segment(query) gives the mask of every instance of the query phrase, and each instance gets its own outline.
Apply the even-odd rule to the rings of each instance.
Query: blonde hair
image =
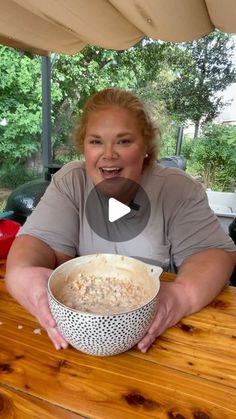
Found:
[[[86,103],[81,115],[78,120],[74,133],[74,142],[77,149],[80,153],[84,153],[84,141],[86,134],[88,119],[91,113],[110,107],[116,106],[131,112],[137,120],[140,127],[142,136],[143,136],[145,149],[147,154],[144,160],[144,166],[148,165],[152,162],[157,159],[159,145],[157,139],[159,140],[160,132],[158,128],[155,125],[145,107],[141,101],[137,96],[130,92],[115,88],[108,88],[94,94]]]

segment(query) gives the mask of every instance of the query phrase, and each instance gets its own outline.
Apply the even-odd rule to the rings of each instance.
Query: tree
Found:
[[[0,47],[0,119],[5,121],[5,125],[0,124],[0,162],[15,166],[23,163],[33,154],[40,150],[41,116],[41,92],[40,69],[40,64],[38,60],[27,57],[13,49],[5,47]]]
[[[193,122],[195,126],[195,138],[197,137],[200,123],[212,121],[218,115],[225,105],[222,99],[219,95],[226,87],[236,81],[236,69],[232,62],[232,58],[234,45],[230,36],[219,31],[215,31],[209,35],[198,40],[178,45],[173,45],[168,51],[166,58],[167,67],[170,73],[169,80],[162,86],[162,96],[165,101],[167,109],[172,116],[182,124],[189,120]]]
[[[141,42],[136,46],[124,51],[115,51],[92,47],[86,47],[79,53],[73,56],[59,55],[52,55],[52,102],[53,142],[55,146],[66,144],[73,124],[75,115],[79,113],[88,97],[95,92],[109,86],[116,86],[121,88],[135,90],[138,85],[145,85],[145,81],[152,78],[157,71],[161,60],[157,60],[164,48],[161,44],[145,41]],[[0,46],[0,121],[6,122],[5,126],[0,124],[0,163],[6,163],[10,166],[24,166],[36,155],[41,155],[41,119],[42,115],[41,80],[41,58],[26,55],[8,47]],[[157,65],[151,65],[156,59]]]
[[[196,124],[196,133],[200,122],[208,121],[215,117],[223,105],[222,99],[215,95],[236,79],[235,70],[232,65],[232,46],[228,36],[218,31],[201,40],[179,45],[145,39],[132,48],[122,51],[115,51],[92,47],[86,47],[80,53],[73,56],[53,55],[52,82],[52,98],[53,142],[56,160],[59,156],[63,162],[65,151],[72,159],[74,151],[68,140],[75,118],[81,111],[87,98],[96,91],[112,86],[133,90],[142,96],[152,109],[154,117],[163,130],[165,143],[170,142],[173,150],[173,136],[177,126],[191,120]],[[6,126],[0,125],[0,163],[7,161],[10,165],[24,165],[36,155],[41,153],[41,78],[40,61],[38,57],[31,58],[7,47],[0,47],[0,120],[8,121]]]
[[[201,175],[204,184],[206,188],[212,188],[216,190],[226,191],[234,190],[236,179],[236,153],[231,151],[236,150],[236,126],[224,125],[213,123],[207,123],[202,126],[202,134],[189,147],[188,145],[186,151],[190,160],[191,167],[197,175]]]
[[[63,144],[67,143],[68,135],[71,131],[74,124],[74,119],[80,112],[88,98],[95,92],[107,87],[117,87],[130,90],[134,90],[141,93],[141,87],[145,88],[148,81],[156,78],[161,64],[162,58],[166,45],[145,40],[135,46],[127,50],[121,51],[116,51],[93,47],[88,46],[79,53],[73,56],[62,55],[54,57],[53,61],[52,78],[53,84],[58,89],[59,95],[54,97],[53,106],[53,138],[55,157],[57,159]]]

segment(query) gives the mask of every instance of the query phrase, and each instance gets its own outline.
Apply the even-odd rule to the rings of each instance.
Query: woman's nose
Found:
[[[105,159],[112,159],[117,157],[117,152],[115,150],[114,146],[110,145],[108,146],[106,146],[104,150],[103,157]]]

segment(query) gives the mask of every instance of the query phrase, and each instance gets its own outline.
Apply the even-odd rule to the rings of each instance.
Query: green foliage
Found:
[[[189,159],[188,162],[188,168],[193,174],[201,176],[204,184],[208,188],[223,191],[233,191],[236,185],[236,127],[228,125],[221,125],[213,123],[208,123],[203,125],[200,137],[194,140],[185,140],[183,151],[184,157]]]
[[[115,51],[92,47],[86,47],[78,54],[71,56],[53,54],[52,59],[52,114],[53,130],[52,134],[53,150],[53,161],[63,164],[71,159],[78,158],[71,144],[70,134],[75,121],[89,96],[99,90],[112,86],[132,90],[139,94],[148,105],[162,133],[160,156],[175,155],[177,129],[180,124],[184,125],[190,120],[197,126],[203,121],[209,122],[217,115],[224,105],[219,93],[236,80],[236,72],[232,62],[233,47],[229,36],[216,31],[208,36],[190,43],[174,44],[145,39],[134,47],[123,51]],[[25,169],[41,151],[41,70],[39,57],[29,57],[7,47],[0,47],[0,122],[6,118],[7,126],[0,125],[0,165],[8,165],[12,176],[20,179],[21,173],[24,179],[20,183],[29,179],[23,174]],[[235,133],[230,136],[229,132],[218,132],[215,127],[212,135],[204,128],[202,137],[195,142],[186,140],[183,146],[183,153],[189,161],[188,166],[196,175],[203,174],[205,184],[219,188],[230,188],[233,182],[232,163],[232,150]],[[215,155],[212,150],[214,138]],[[14,169],[20,167],[19,173]],[[220,149],[222,160],[220,164]]]
[[[60,164],[63,165],[73,160],[77,160],[81,158],[81,156],[79,156],[72,144],[67,144],[69,145],[64,145],[60,147],[54,151],[54,161],[56,164]]]
[[[176,146],[178,131],[178,127],[176,123],[174,122],[170,122],[169,125],[164,126],[162,130],[161,142],[160,147],[160,157],[166,157],[175,155],[176,151]]]
[[[11,168],[9,168],[8,164],[6,167],[5,165],[1,168],[0,175],[0,186],[3,188],[14,189],[23,184],[26,182],[36,179],[41,177],[39,173],[35,170],[27,170],[22,166],[11,166]]]
[[[75,116],[79,114],[89,96],[95,92],[106,87],[115,86],[126,89],[137,89],[139,85],[144,85],[147,80],[152,79],[157,72],[159,65],[150,66],[150,61],[158,60],[165,48],[163,44],[148,42],[147,40],[134,47],[124,51],[115,51],[92,47],[87,47],[75,56],[57,55],[52,56],[52,121],[53,125],[52,140],[55,158],[60,154],[60,160],[66,161],[75,155],[70,152],[63,158],[60,149],[66,151],[70,149],[70,133],[74,124]],[[26,164],[33,156],[41,152],[41,120],[42,116],[41,79],[41,60],[37,57],[31,58],[3,45],[0,49],[0,109],[1,121],[6,119],[7,125],[0,125],[0,164],[8,163],[9,167]]]
[[[160,91],[161,95],[165,101],[167,109],[173,118],[183,125],[189,120],[195,124],[197,134],[200,122],[210,122],[218,115],[225,105],[221,97],[217,93],[222,92],[227,86],[236,81],[236,69],[233,65],[232,60],[234,46],[230,36],[217,31],[209,35],[198,40],[187,43],[172,45],[166,55],[166,66],[170,78],[166,78]]]
[[[54,96],[53,103],[53,143],[56,148],[61,147],[61,145],[69,142],[68,133],[70,133],[74,124],[75,117],[80,114],[80,112],[88,98],[95,92],[108,87],[115,87],[138,91],[150,81],[154,79],[157,75],[163,53],[166,46],[157,42],[149,42],[146,40],[136,46],[124,51],[115,51],[89,46],[85,48],[79,53],[71,57],[66,55],[55,56],[53,60],[52,79],[52,84],[56,89],[60,90],[60,95]],[[150,64],[152,61],[156,63],[155,66]]]
[[[40,150],[41,116],[41,96],[40,63],[36,58],[32,60],[16,51],[6,47],[0,47],[0,110],[1,120],[5,119],[8,125],[4,126],[0,125],[0,163],[7,162],[11,165],[24,163],[31,155]]]

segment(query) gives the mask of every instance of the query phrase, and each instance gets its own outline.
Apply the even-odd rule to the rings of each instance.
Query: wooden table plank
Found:
[[[1,334],[3,341],[0,356],[0,382],[23,391],[27,390],[30,395],[39,397],[52,403],[83,415],[96,418],[131,418],[135,416],[139,418],[154,417],[167,418],[170,412],[176,412],[185,417],[193,417],[194,412],[201,412],[209,416],[214,412],[214,418],[229,418],[236,417],[236,390],[225,386],[167,368],[150,361],[146,355],[131,362],[132,357],[129,352],[118,356],[107,358],[94,357],[82,354],[72,348],[59,352],[51,350],[40,343],[33,346],[31,334],[28,341],[28,331],[19,330],[17,339],[15,335],[14,324],[9,321],[1,326]],[[44,336],[35,336],[39,338]]]
[[[24,357],[4,364],[5,376],[0,380],[22,390],[27,389],[28,394],[35,395],[54,404],[90,417],[101,418],[120,418],[137,416],[138,418],[153,417],[167,418],[170,412],[175,412],[184,417],[194,417],[194,412],[201,412],[202,416],[211,417],[211,412],[215,412],[213,418],[231,418],[236,414],[235,405],[236,392],[228,392],[221,386],[212,386],[202,380],[196,378],[190,380],[188,376],[172,373],[166,374],[166,370],[157,366],[148,365],[142,360],[136,360],[135,365],[136,373],[130,371],[130,360],[125,360],[126,356],[119,356],[124,360],[113,360],[113,368],[116,367],[116,373],[105,370],[94,368],[94,363],[91,359],[91,366],[83,366],[78,358],[78,363],[67,362],[67,358],[58,360],[46,355],[40,357],[40,351],[36,350],[34,354],[28,352],[24,345],[18,345],[17,352],[22,351]],[[117,372],[122,369],[122,376]]]
[[[181,324],[169,330],[153,344],[152,349],[145,355],[135,350],[129,351],[130,356],[139,357],[180,371],[205,378],[218,383],[222,383],[222,369],[227,375],[227,386],[236,387],[236,367],[235,363],[236,343],[236,339],[233,337],[235,332],[235,324],[232,316],[225,315],[225,320],[227,324],[228,335],[219,333],[217,326],[210,329],[201,325],[201,329],[195,319],[198,315],[193,315],[191,321],[191,328],[188,332],[190,318],[184,320]],[[19,320],[16,311],[16,316],[11,319],[0,311],[0,319],[3,324],[0,327],[1,336],[17,342],[24,341],[31,347],[37,346],[39,341],[43,350],[51,351],[52,347],[45,332],[42,330],[42,336],[34,335],[34,329],[40,326],[33,320]],[[181,327],[186,322],[186,329]],[[23,329],[18,329],[18,327],[23,327]]]
[[[37,411],[37,404],[42,402],[40,408],[45,410],[49,416],[42,413],[41,417],[53,417],[55,411],[77,415],[70,417],[86,417],[98,419],[144,418],[177,419],[229,419],[236,418],[236,363],[235,358],[236,348],[235,327],[236,305],[236,288],[226,288],[214,303],[200,312],[182,320],[179,325],[168,330],[153,346],[147,354],[143,354],[134,349],[124,354],[112,357],[98,357],[85,355],[72,348],[62,351],[56,351],[43,330],[41,335],[36,335],[33,330],[39,327],[38,322],[6,293],[4,281],[0,281],[0,383],[5,391],[10,392],[5,397],[20,406],[25,397],[28,408],[32,413],[29,417],[35,417],[33,412]],[[19,418],[23,417],[24,411],[16,410]]]
[[[0,416],[5,419],[60,419],[74,419],[85,418],[85,417],[66,410],[53,405],[31,396],[8,387],[4,387],[0,384]]]
[[[234,362],[236,350],[235,327],[235,318],[218,310],[214,309],[214,316],[207,310],[203,310],[199,319],[200,313],[190,316],[182,321],[178,326],[172,328],[156,341],[152,348],[145,357],[153,362],[157,362],[162,365],[170,366],[175,369],[203,377],[207,377],[213,381],[218,382],[222,382],[222,376],[221,371],[223,367],[226,372],[231,371],[227,379],[227,384],[236,388],[236,374]],[[21,307],[16,303],[12,302],[15,308],[10,307],[11,315],[7,314],[0,309],[0,321],[4,322],[7,319],[12,319],[12,325],[8,333],[12,330],[16,340],[22,335],[22,331],[16,328],[23,325],[30,345],[34,346],[38,340],[44,341],[46,348],[48,343],[48,339],[44,331],[44,337],[35,336],[33,332],[35,328],[39,327],[38,323]],[[141,357],[144,355],[136,351],[130,351],[133,355]],[[2,310],[10,310],[6,301]],[[200,361],[205,358],[207,352],[207,357],[204,363]],[[209,368],[206,370],[206,362]],[[221,324],[225,325],[224,328]]]

